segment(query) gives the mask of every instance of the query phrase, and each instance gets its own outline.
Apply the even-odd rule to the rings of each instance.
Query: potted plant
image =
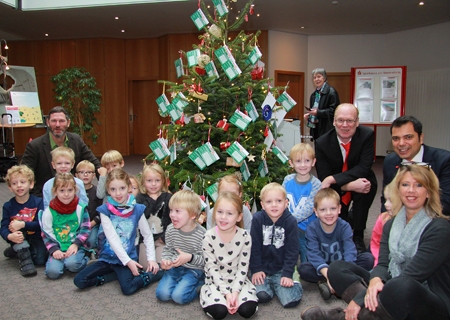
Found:
[[[100,105],[102,97],[101,92],[97,87],[95,78],[84,68],[72,67],[63,70],[51,78],[51,82],[55,85],[54,89],[56,101],[69,112],[71,120],[71,130],[80,135],[83,140],[87,136],[95,145],[99,135],[94,130],[94,124],[99,123],[94,114],[100,111]]]

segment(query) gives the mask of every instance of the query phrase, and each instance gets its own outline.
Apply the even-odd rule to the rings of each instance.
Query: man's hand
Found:
[[[329,176],[325,178],[322,182],[322,188],[329,188],[331,185],[336,183],[336,181],[333,176]]]
[[[370,191],[371,185],[370,181],[365,178],[360,178],[356,180],[351,182],[350,182],[342,187],[342,191],[347,191],[359,193],[366,194]]]

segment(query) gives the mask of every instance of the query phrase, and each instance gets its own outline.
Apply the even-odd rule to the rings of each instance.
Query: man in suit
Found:
[[[364,241],[364,232],[369,210],[376,194],[377,186],[376,176],[371,168],[374,160],[374,131],[367,127],[359,126],[359,111],[353,104],[345,103],[339,105],[335,111],[333,125],[335,127],[315,141],[316,159],[316,169],[323,188],[331,187],[341,195],[341,216],[344,220],[348,220],[354,229],[353,238],[359,253],[367,250]],[[349,216],[349,209],[352,202],[352,216]]]
[[[391,125],[390,130],[394,152],[386,156],[383,165],[383,188],[392,181],[396,174],[399,166],[414,163],[425,165],[429,165],[439,179],[441,192],[441,200],[443,207],[443,214],[450,215],[450,152],[446,150],[432,147],[423,144],[422,124],[419,120],[412,116],[403,116],[394,120]],[[384,204],[384,198],[382,195],[382,212],[385,211]]]
[[[58,106],[51,109],[48,114],[47,123],[48,131],[43,135],[29,142],[22,157],[21,163],[27,166],[34,171],[36,182],[31,193],[42,198],[42,188],[46,181],[54,177],[56,173],[51,163],[52,159],[50,152],[54,149],[60,146],[65,146],[73,149],[75,156],[75,168],[80,161],[85,160],[92,162],[97,169],[101,167],[100,161],[94,155],[89,148],[83,141],[80,136],[74,133],[66,132],[70,125],[70,120],[68,112],[63,108]],[[75,169],[73,169],[73,174]]]

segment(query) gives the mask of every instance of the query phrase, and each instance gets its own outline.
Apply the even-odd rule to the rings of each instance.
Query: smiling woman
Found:
[[[340,260],[331,264],[328,272],[329,280],[335,291],[350,305],[344,310],[339,308],[328,310],[317,307],[309,308],[302,313],[302,319],[410,319],[450,319],[450,247],[441,245],[450,242],[450,225],[447,217],[442,214],[442,208],[439,198],[439,182],[433,171],[427,167],[415,165],[402,166],[393,183],[393,190],[391,196],[395,217],[385,223],[380,247],[379,264],[370,272]]]

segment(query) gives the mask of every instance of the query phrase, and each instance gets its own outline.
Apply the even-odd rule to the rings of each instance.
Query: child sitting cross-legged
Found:
[[[370,252],[365,252],[358,255],[356,247],[353,241],[353,234],[349,223],[339,218],[340,210],[340,196],[336,191],[330,188],[326,188],[318,191],[314,199],[314,211],[318,219],[311,222],[306,231],[306,241],[308,261],[300,264],[298,268],[301,280],[312,282],[317,282],[321,295],[324,300],[328,300],[334,292],[328,281],[328,267],[331,262],[338,260],[344,260],[355,264],[367,270],[371,270],[374,263],[374,258]]]
[[[198,297],[198,290],[204,283],[204,259],[202,249],[202,240],[206,230],[200,225],[196,221],[202,209],[200,197],[191,190],[183,190],[175,193],[171,198],[169,202],[171,223],[167,228],[165,236],[165,244],[162,254],[161,268],[165,270],[164,276],[159,283],[156,289],[156,297],[162,301],[168,301],[172,300],[179,304],[186,304]]]
[[[74,284],[81,289],[101,285],[116,279],[118,280],[123,294],[130,295],[140,289],[161,278],[162,272],[155,260],[155,255],[153,238],[144,214],[145,206],[136,203],[133,194],[129,193],[131,183],[128,175],[123,169],[114,169],[108,174],[105,185],[109,196],[106,203],[96,209],[100,212],[101,222],[99,232],[99,259],[87,267],[74,278]],[[144,270],[142,266],[137,262],[138,256],[135,240],[137,235],[137,228],[144,238],[144,243],[147,249],[148,267]]]

